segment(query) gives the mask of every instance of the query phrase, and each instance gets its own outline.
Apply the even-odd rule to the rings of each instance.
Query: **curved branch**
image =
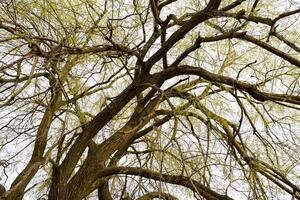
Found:
[[[275,48],[267,43],[264,42],[253,37],[249,35],[243,35],[242,37],[238,37],[240,38],[250,42],[272,53],[282,58],[292,64],[300,68],[300,61],[297,59],[291,56],[286,53],[283,52],[278,49]]]
[[[226,195],[222,195],[212,190],[208,187],[202,184],[198,181],[194,180],[189,177],[180,175],[171,175],[158,173],[154,171],[146,169],[137,168],[131,167],[111,167],[99,171],[97,174],[98,177],[105,177],[119,174],[123,174],[139,176],[146,178],[149,178],[154,180],[161,181],[173,184],[180,185],[184,186],[192,190],[206,198],[212,200],[233,200],[233,199]]]
[[[158,81],[162,79],[164,80],[169,79],[176,76],[183,75],[196,75],[201,77],[207,80],[212,82],[225,84],[233,87],[236,89],[241,90],[246,92],[250,95],[255,99],[262,102],[266,100],[287,102],[293,104],[300,105],[300,96],[289,95],[285,94],[277,94],[264,92],[259,90],[255,84],[250,84],[246,82],[237,80],[230,77],[225,76],[212,73],[204,69],[199,67],[195,67],[187,65],[182,65],[174,68],[170,68],[162,72],[157,73],[153,75],[154,80]]]

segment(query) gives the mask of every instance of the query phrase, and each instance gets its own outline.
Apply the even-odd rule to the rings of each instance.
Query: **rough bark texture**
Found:
[[[259,14],[260,1],[237,0],[233,1],[210,0],[206,4],[189,2],[182,15],[175,13],[179,0],[150,0],[147,4],[141,1],[107,1],[103,3],[86,1],[78,3],[71,2],[1,2],[0,7],[3,15],[0,19],[1,45],[0,88],[0,108],[5,114],[0,129],[0,151],[14,141],[17,149],[19,140],[31,141],[29,161],[15,160],[27,147],[10,156],[11,161],[0,160],[0,166],[5,169],[13,163],[27,162],[7,190],[0,183],[0,199],[13,200],[22,200],[26,192],[37,191],[33,182],[39,170],[51,174],[45,185],[48,200],[81,200],[97,192],[98,200],[127,199],[148,200],[158,198],[169,200],[178,200],[177,195],[167,190],[175,185],[185,187],[197,197],[214,200],[233,200],[232,192],[242,193],[239,183],[247,185],[247,199],[267,199],[275,194],[283,192],[295,199],[300,199],[300,187],[288,178],[291,174],[297,178],[297,157],[295,147],[299,146],[295,129],[296,125],[291,125],[291,118],[298,122],[300,100],[299,91],[299,55],[300,49],[297,41],[293,42],[288,36],[276,30],[280,22],[300,13],[300,9],[291,10],[268,17]],[[271,31],[259,35],[253,23],[267,27]],[[222,174],[224,185],[216,186],[217,173]],[[283,111],[276,115],[274,106],[282,106]],[[255,48],[264,53],[250,55]],[[16,114],[7,120],[5,115],[10,116],[15,110]],[[38,119],[38,126],[31,122]],[[286,155],[292,158],[287,162]],[[243,52],[245,46],[249,52]],[[285,161],[288,166],[281,166]],[[282,130],[283,133],[273,133]],[[283,155],[279,162],[279,155]]]

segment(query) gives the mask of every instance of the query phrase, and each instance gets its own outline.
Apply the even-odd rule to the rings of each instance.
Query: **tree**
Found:
[[[52,0],[7,0],[1,1],[0,30],[1,34],[0,99],[1,126],[0,131],[2,182],[5,187],[1,187],[2,198],[9,200],[46,198],[50,200],[111,199],[243,199],[300,199],[299,147],[300,143],[300,81],[299,2],[290,0],[273,1],[259,0],[212,0],[208,1],[180,0],[135,0],[131,1],[77,0],[56,1]]]

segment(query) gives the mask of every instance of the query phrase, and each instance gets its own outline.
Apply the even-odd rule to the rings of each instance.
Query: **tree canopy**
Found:
[[[34,199],[65,200],[97,199],[102,200],[198,199],[221,200],[244,199],[300,199],[300,32],[300,2],[296,0],[148,0],[1,0],[0,5],[0,168],[1,177],[0,198],[7,200]]]

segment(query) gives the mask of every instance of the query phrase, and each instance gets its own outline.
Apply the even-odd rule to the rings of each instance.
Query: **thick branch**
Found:
[[[297,59],[278,49],[275,48],[267,43],[264,42],[253,37],[249,35],[245,35],[239,38],[243,39],[252,43],[274,54],[282,58],[292,64],[300,68],[300,61]]]
[[[199,12],[195,14],[195,15],[176,31],[167,39],[162,47],[156,52],[151,56],[145,64],[146,68],[143,70],[147,73],[150,71],[151,67],[165,55],[174,45],[176,43],[181,39],[191,30],[199,24],[205,21],[213,16],[211,11],[216,9],[220,6],[221,0],[211,0],[208,4],[206,8]]]
[[[256,85],[247,83],[248,82],[239,81],[233,78],[225,76],[212,73],[204,69],[199,67],[195,67],[186,65],[183,65],[178,67],[170,68],[162,72],[157,73],[153,75],[153,78],[166,80],[176,76],[183,75],[196,75],[201,77],[209,81],[217,83],[222,83],[233,87],[239,90],[245,91],[249,94],[255,99],[259,101],[265,101],[269,100],[274,101],[280,101],[300,105],[300,96],[296,96],[284,94],[278,94],[263,92],[258,89]]]
[[[184,186],[192,190],[206,198],[212,200],[233,200],[233,199],[226,195],[222,195],[217,193],[199,182],[188,177],[179,175],[171,175],[158,173],[147,169],[136,168],[130,167],[110,167],[112,168],[107,168],[99,171],[97,174],[98,177],[105,177],[120,174],[134,175],[152,179],[169,183]]]
[[[146,86],[142,87],[138,87],[131,84],[118,96],[102,111],[93,118],[87,125],[83,127],[83,131],[72,146],[68,152],[59,169],[59,180],[56,181],[59,183],[57,184],[64,188],[51,188],[49,195],[49,199],[54,199],[62,193],[63,195],[65,185],[74,169],[79,159],[84,151],[87,147],[89,143],[98,132],[102,128],[119,112],[120,112],[125,105],[137,95],[141,91],[146,88]],[[60,198],[63,199],[63,197]]]

